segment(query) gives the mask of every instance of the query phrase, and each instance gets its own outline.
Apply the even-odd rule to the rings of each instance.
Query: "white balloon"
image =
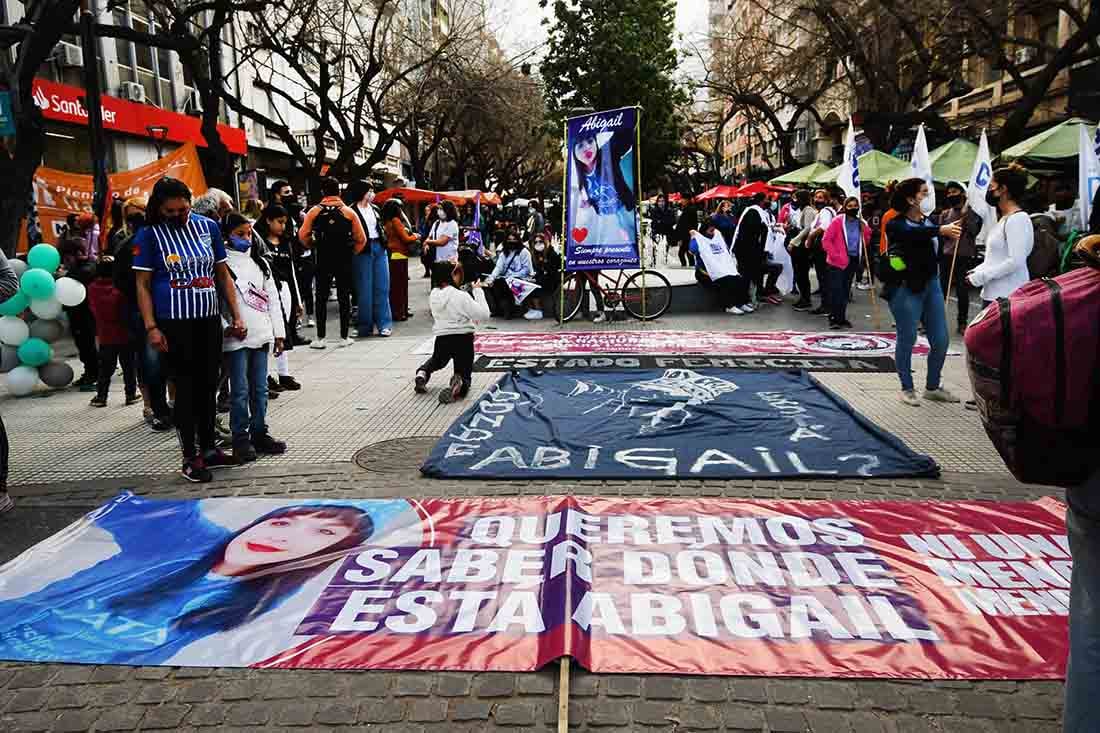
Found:
[[[54,297],[64,306],[72,307],[81,303],[86,298],[86,289],[84,285],[75,279],[68,277],[63,277],[55,281],[55,293]]]
[[[14,272],[17,278],[20,278],[25,271],[30,267],[25,261],[15,258],[8,259],[8,261]]]
[[[37,369],[33,367],[24,365],[17,367],[7,374],[7,385],[10,392],[17,396],[24,396],[33,392],[39,381]]]
[[[39,318],[46,319],[57,319],[61,314],[63,309],[61,304],[55,296],[45,300],[41,300],[31,299],[30,311]]]
[[[29,325],[18,317],[10,316],[0,317],[0,342],[9,346],[17,347],[23,343],[29,336]]]

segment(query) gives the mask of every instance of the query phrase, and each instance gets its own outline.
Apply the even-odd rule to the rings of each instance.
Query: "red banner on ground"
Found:
[[[1060,505],[1051,498],[1034,503],[932,502],[828,502],[551,497],[426,500],[217,499],[157,501],[125,494],[0,569],[0,659],[58,662],[369,669],[533,670],[567,654],[592,671],[773,676],[985,679],[1057,679],[1065,676],[1070,560]]]

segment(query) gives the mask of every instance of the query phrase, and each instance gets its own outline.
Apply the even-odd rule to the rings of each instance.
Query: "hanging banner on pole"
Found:
[[[349,500],[235,498],[152,500],[125,493],[0,568],[0,659],[12,661],[219,667],[533,671],[567,654],[593,672],[956,679],[1061,679],[1066,672],[1070,561],[1061,505],[1049,498],[1035,503],[652,499],[561,496],[504,498]]]
[[[638,155],[637,142],[639,110],[631,106],[568,119],[566,126],[566,225],[565,270],[627,269],[640,267],[638,240]]]

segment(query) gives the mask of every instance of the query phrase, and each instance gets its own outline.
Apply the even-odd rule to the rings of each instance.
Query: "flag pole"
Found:
[[[564,306],[566,282],[566,266],[567,250],[570,233],[567,228],[569,202],[567,196],[567,184],[569,176],[569,160],[570,156],[568,134],[568,123],[566,120],[563,124],[563,142],[565,155],[563,162],[562,207],[562,233],[561,272],[559,290],[559,327],[564,327]]]
[[[640,256],[642,276],[642,308],[643,320],[647,318],[646,275],[646,268],[644,250],[644,245],[641,240],[640,225],[640,203],[636,195],[635,210],[635,224],[637,248]],[[640,135],[640,125],[642,110],[642,106],[636,106],[635,133],[635,148],[636,170],[635,190],[639,192],[642,190],[641,183],[641,158]]]

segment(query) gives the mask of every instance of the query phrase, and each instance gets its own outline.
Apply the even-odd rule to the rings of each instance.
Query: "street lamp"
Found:
[[[157,154],[157,158],[159,161],[162,157],[163,145],[167,138],[168,131],[168,127],[163,125],[149,125],[146,129],[153,141]]]

